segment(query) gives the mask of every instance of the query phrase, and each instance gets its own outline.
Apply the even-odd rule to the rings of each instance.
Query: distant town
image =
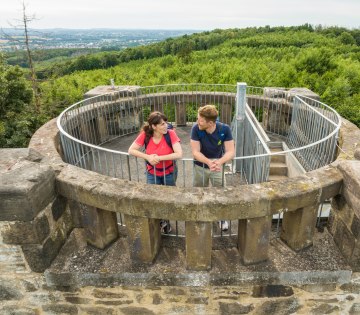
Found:
[[[150,30],[96,29],[36,29],[29,29],[30,44],[32,49],[46,49],[69,48],[90,48],[107,50],[116,49],[146,45],[164,40],[168,38],[181,36],[187,34],[192,34],[201,31],[197,30]],[[0,50],[7,51],[21,50],[25,49],[24,40],[24,30],[16,29],[6,28],[0,30]]]

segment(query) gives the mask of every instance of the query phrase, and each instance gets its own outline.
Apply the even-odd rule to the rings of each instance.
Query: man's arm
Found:
[[[224,143],[224,147],[225,153],[218,161],[219,166],[221,166],[230,160],[234,158],[235,154],[235,151],[234,140],[229,140],[231,141],[225,141]]]
[[[200,152],[200,141],[196,141],[191,139],[190,142],[193,158],[198,161],[206,164],[211,168],[212,161]]]

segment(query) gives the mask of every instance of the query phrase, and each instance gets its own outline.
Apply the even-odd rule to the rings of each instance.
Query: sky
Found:
[[[72,28],[79,29],[102,28],[133,29],[162,29],[207,30],[233,28],[240,28],[256,26],[289,26],[309,23],[313,25],[334,26],[339,26],[351,29],[360,27],[360,0],[230,0],[127,0],[24,0],[27,15],[37,17],[29,24],[30,28],[42,29],[53,28]],[[0,27],[4,28],[19,24],[22,14],[22,0],[0,0]]]

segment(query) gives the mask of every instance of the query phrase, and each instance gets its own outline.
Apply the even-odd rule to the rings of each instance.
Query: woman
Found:
[[[177,172],[176,165],[174,160],[182,158],[182,149],[180,144],[180,140],[174,130],[168,129],[167,118],[165,115],[159,112],[152,112],[149,116],[147,122],[138,136],[129,148],[128,153],[132,155],[146,160],[146,175],[148,184],[155,184],[171,186],[175,186]],[[160,223],[162,231],[168,234],[171,230],[169,221],[163,220]],[[145,152],[140,151],[143,146],[145,147]]]

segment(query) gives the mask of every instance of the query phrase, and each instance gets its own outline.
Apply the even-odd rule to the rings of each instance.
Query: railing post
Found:
[[[186,126],[186,105],[184,102],[178,101],[177,101],[175,109],[176,125],[177,126]]]
[[[106,124],[106,118],[103,116],[99,115],[97,118],[97,123],[98,131],[100,142],[103,142],[107,140],[108,138],[108,134]]]
[[[231,119],[232,105],[229,103],[223,103],[220,110],[220,114],[221,122],[222,122],[229,125],[230,127],[231,123]]]
[[[236,106],[235,127],[235,147],[236,157],[240,157],[244,156],[244,151],[243,147],[244,143],[244,135],[245,131],[244,126],[245,119],[246,97],[246,83],[242,82],[237,84]],[[238,159],[236,162],[236,171],[242,171],[243,160]]]

